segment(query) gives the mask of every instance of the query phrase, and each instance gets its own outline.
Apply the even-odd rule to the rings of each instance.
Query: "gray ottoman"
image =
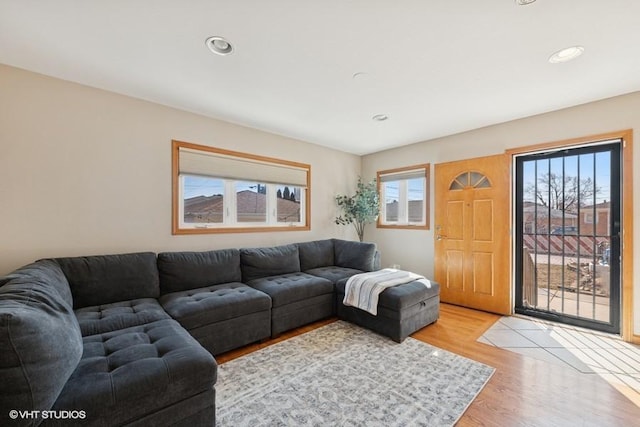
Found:
[[[423,283],[416,281],[386,289],[380,294],[378,304],[378,315],[374,316],[363,310],[343,304],[346,283],[348,279],[342,279],[336,283],[336,299],[337,315],[340,319],[349,321],[378,333],[389,337],[397,342],[402,342],[407,336],[428,325],[437,321],[439,314],[439,297],[440,287],[437,282],[431,281],[431,286],[427,287]]]

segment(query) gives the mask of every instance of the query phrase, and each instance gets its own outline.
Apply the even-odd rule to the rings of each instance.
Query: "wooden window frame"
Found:
[[[311,218],[310,214],[311,208],[311,166],[307,164],[224,149],[181,141],[172,140],[172,235],[231,233],[302,231],[310,231]],[[204,228],[198,227],[181,227],[181,204],[180,153],[180,149],[197,151],[227,157],[238,160],[271,166],[300,169],[306,173],[306,186],[303,190],[303,203],[304,211],[301,215],[301,225],[284,224],[275,226],[271,224],[259,225],[253,224],[245,226],[234,224],[233,226],[217,225]],[[213,170],[208,176],[227,180],[227,178],[216,176]]]
[[[381,211],[377,221],[377,228],[396,229],[425,230],[430,230],[430,163],[421,164],[398,168],[378,171],[376,180],[378,192],[380,196],[381,202],[380,207]],[[396,224],[383,222],[383,218],[385,206],[385,202],[382,187],[382,177],[386,175],[401,175],[409,172],[419,170],[424,170],[424,196],[423,205],[425,224],[420,224],[400,223]],[[407,201],[407,210],[408,208],[408,199]]]

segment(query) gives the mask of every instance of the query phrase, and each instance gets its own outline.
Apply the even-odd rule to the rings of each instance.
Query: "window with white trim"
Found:
[[[381,203],[381,210],[377,226],[381,228],[410,228],[429,229],[429,196],[428,192],[429,184],[429,163],[402,168],[382,171],[377,172],[377,180]]]
[[[173,161],[173,234],[261,231],[308,230],[310,222],[309,213],[309,197],[310,165],[177,141],[173,141],[172,149]]]
[[[595,215],[592,213],[586,212],[584,218],[585,218],[584,221],[585,224],[594,224],[594,217],[596,225],[598,222],[598,215],[593,216]]]

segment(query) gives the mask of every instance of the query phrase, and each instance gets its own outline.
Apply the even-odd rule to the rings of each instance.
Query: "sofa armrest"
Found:
[[[379,251],[377,250],[376,249],[374,256],[374,266],[373,271],[380,270],[381,266],[381,255]]]

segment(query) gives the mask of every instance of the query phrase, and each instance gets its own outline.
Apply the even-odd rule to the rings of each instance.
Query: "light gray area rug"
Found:
[[[408,337],[402,344],[346,322],[339,321],[223,364],[219,368],[216,388],[217,426],[453,426],[493,374],[493,368]]]

